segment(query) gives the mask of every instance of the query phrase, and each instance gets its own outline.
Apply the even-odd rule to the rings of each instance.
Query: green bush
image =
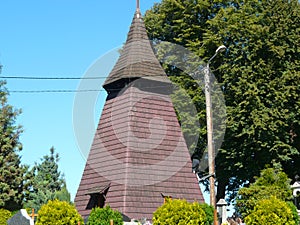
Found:
[[[280,170],[269,168],[261,171],[260,177],[257,177],[254,183],[250,184],[250,186],[241,188],[238,192],[236,199],[236,211],[244,217],[250,214],[257,204],[257,202],[263,199],[267,199],[271,197],[271,196],[275,196],[279,199],[285,202],[293,200],[292,192],[290,184],[290,180],[286,174]]]
[[[271,196],[271,197],[267,199],[263,199],[257,202],[257,204],[255,207],[248,216],[245,217],[245,223],[248,225],[255,225],[259,224],[268,225],[297,225],[294,219],[293,218],[293,213],[291,207],[285,202],[273,196]]]
[[[7,220],[11,218],[12,214],[9,210],[4,209],[0,209],[0,225],[7,225]]]
[[[185,200],[178,200],[174,199],[176,200],[169,200],[155,211],[153,215],[153,225],[206,225],[207,220],[208,220],[202,207],[199,203],[195,202],[193,203],[189,203]],[[205,205],[204,207],[206,210],[208,209]]]
[[[107,206],[103,208],[93,208],[88,219],[87,225],[110,225],[110,220],[113,220],[114,224],[115,225],[123,225],[123,219],[122,215],[119,211],[111,209],[110,206]]]
[[[205,225],[209,225],[213,224],[214,216],[214,208],[211,206],[205,203],[201,204],[200,205],[204,212],[206,216]]]
[[[47,204],[43,205],[39,211],[38,212],[38,216],[37,220],[36,225],[54,225],[52,224],[59,225],[77,225],[79,221],[82,225],[83,224],[83,220],[79,213],[77,211],[75,207],[69,203],[64,201],[55,200],[51,201],[50,199]]]

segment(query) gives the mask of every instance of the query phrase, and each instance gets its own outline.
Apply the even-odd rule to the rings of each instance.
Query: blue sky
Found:
[[[72,0],[29,0],[25,1],[9,0],[1,1],[1,9],[0,18],[1,24],[0,47],[0,62],[3,66],[2,76],[64,77],[83,77],[95,60],[122,45],[125,41],[136,6],[136,0],[126,1]],[[73,129],[73,109],[76,93],[17,93],[11,92],[8,101],[12,105],[23,110],[16,123],[23,125],[24,131],[20,139],[23,144],[22,163],[32,165],[45,155],[49,154],[49,150],[53,145],[60,156],[59,170],[64,173],[69,191],[74,199],[80,181],[85,162],[82,152],[87,150],[79,148]],[[77,90],[81,80],[37,80],[7,79],[7,88],[12,91],[63,90]],[[105,93],[101,91],[94,109],[93,119],[95,127],[98,122],[105,99]],[[143,13],[160,0],[142,0],[140,4]],[[88,135],[87,142],[91,141],[92,135]],[[82,124],[86,120],[83,115]],[[103,77],[108,74],[98,74]]]

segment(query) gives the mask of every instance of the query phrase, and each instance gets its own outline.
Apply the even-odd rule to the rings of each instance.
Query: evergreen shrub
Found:
[[[263,199],[257,202],[257,204],[254,209],[254,210],[251,211],[249,215],[245,217],[245,223],[248,225],[255,225],[259,224],[268,225],[297,225],[295,220],[294,219],[292,210],[288,203],[285,202],[273,196],[271,196],[271,197],[267,199]]]
[[[103,208],[93,208],[88,219],[87,225],[110,225],[110,220],[113,220],[114,224],[115,225],[123,225],[123,219],[122,215],[119,211],[111,209],[110,206],[106,206]]]
[[[211,212],[207,206],[203,206],[197,202],[189,203],[185,200],[174,199],[176,200],[169,200],[155,211],[153,215],[153,225],[204,225],[208,224],[207,222],[211,220],[210,215],[211,217]],[[208,217],[205,213],[205,211],[209,212]],[[203,207],[205,210],[204,212]]]
[[[59,225],[72,225],[76,224],[77,225],[79,221],[81,223],[79,224],[84,224],[83,219],[74,206],[69,203],[64,201],[55,200],[51,201],[50,199],[47,204],[43,205],[39,211],[38,210],[38,215],[36,225],[54,225],[52,224]]]
[[[9,210],[4,209],[0,209],[0,225],[7,225],[7,220],[11,218],[12,214]]]

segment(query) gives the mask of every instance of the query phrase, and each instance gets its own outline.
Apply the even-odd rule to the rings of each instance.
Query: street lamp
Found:
[[[213,141],[213,119],[212,110],[211,93],[211,89],[210,72],[209,65],[212,60],[216,57],[218,53],[223,51],[227,49],[226,48],[223,44],[222,46],[218,47],[213,56],[209,59],[207,64],[205,68],[204,67],[205,83],[205,91],[206,105],[207,127],[207,140],[208,158],[209,174],[215,174],[215,163],[214,159],[215,157],[215,153]],[[210,205],[214,207],[214,225],[218,224],[216,205],[215,186],[215,179],[214,175],[209,177],[210,185]]]

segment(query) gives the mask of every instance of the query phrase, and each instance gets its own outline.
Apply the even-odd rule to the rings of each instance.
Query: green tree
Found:
[[[20,135],[22,132],[21,126],[15,125],[17,117],[21,112],[21,110],[16,110],[12,106],[8,104],[7,99],[8,93],[5,87],[5,82],[0,81],[0,207],[8,210],[13,211],[22,208],[23,201],[27,186],[26,185],[26,177],[25,173],[28,167],[21,165],[21,159],[18,153],[22,150],[22,146],[19,140]]]
[[[162,2],[154,5],[145,15],[145,23],[150,37],[156,41],[161,40],[181,45],[189,49],[206,61],[212,56],[219,45],[224,44],[228,47],[225,56],[218,56],[211,62],[210,67],[222,88],[225,97],[227,117],[225,139],[216,159],[216,176],[218,183],[217,198],[224,198],[226,193],[233,199],[241,185],[254,182],[253,177],[258,175],[265,165],[271,165],[278,168],[282,167],[291,178],[300,173],[300,157],[299,153],[300,145],[300,85],[300,52],[299,48],[300,36],[300,6],[298,0],[263,0],[237,1],[215,0],[211,1],[199,0],[194,1],[186,0],[162,0]],[[205,130],[205,111],[203,93],[194,87],[195,83],[189,78],[171,77],[171,79],[187,90],[193,101],[198,111],[198,120],[201,125],[200,140],[196,150],[200,152],[199,157],[205,150],[206,143]],[[168,74],[172,76],[179,74],[178,69],[165,66]],[[183,130],[184,134],[189,131]],[[185,137],[191,135],[186,133]]]
[[[57,152],[55,155],[55,149],[52,147],[50,150],[50,155],[46,155],[42,158],[40,163],[35,163],[35,165],[32,170],[34,174],[35,180],[35,184],[37,184],[33,187],[36,189],[46,189],[52,192],[56,191],[61,189],[61,188],[64,183],[64,181],[61,175],[61,173],[58,169],[59,155]]]
[[[79,221],[81,225],[82,223],[83,225],[83,219],[77,211],[73,204],[63,201],[55,200],[51,201],[51,199],[47,204],[43,205],[39,211],[38,210],[38,215],[36,225],[54,225],[52,224],[59,225],[72,225],[76,224],[77,225]]]
[[[264,169],[261,173],[260,177],[256,178],[256,181],[248,187],[241,188],[238,193],[236,200],[236,209],[238,213],[245,217],[252,213],[255,208],[259,203],[262,200],[266,199],[270,199],[274,197],[278,200],[285,202],[291,202],[293,198],[290,184],[290,180],[284,172],[276,170],[272,168],[267,168],[269,169]],[[290,209],[291,213],[293,213],[295,206],[291,203],[286,203],[286,207]],[[293,215],[289,218],[293,218]],[[257,212],[253,213],[256,215]],[[263,213],[268,213],[264,211]],[[295,220],[298,218],[294,218]]]
[[[58,168],[59,154],[54,152],[56,150],[52,147],[50,150],[50,155],[46,155],[42,158],[40,163],[35,163],[34,167],[29,172],[33,178],[31,184],[31,191],[28,197],[27,203],[25,204],[26,208],[34,208],[37,212],[41,206],[45,204],[50,200],[58,199],[58,200],[70,202],[70,194],[67,189],[65,180]]]
[[[64,183],[61,189],[62,190],[56,191],[55,190],[54,199],[57,199],[61,201],[71,202],[71,197],[70,193],[67,188],[65,182]]]
[[[274,167],[283,167],[292,179],[299,171],[299,132],[300,112],[299,108],[300,98],[300,89],[299,85],[300,75],[300,54],[298,46],[300,42],[300,38],[297,34],[300,30],[300,6],[298,1],[248,1],[235,7],[229,7],[219,12],[214,19],[209,21],[210,27],[207,37],[206,44],[214,44],[221,42],[228,46],[228,51],[223,63],[217,74],[223,84],[227,107],[227,126],[224,144],[217,158],[218,193],[219,197],[224,195],[226,184],[228,189],[234,195],[239,186],[248,181],[253,182],[252,177],[258,176],[259,172],[268,164]]]

